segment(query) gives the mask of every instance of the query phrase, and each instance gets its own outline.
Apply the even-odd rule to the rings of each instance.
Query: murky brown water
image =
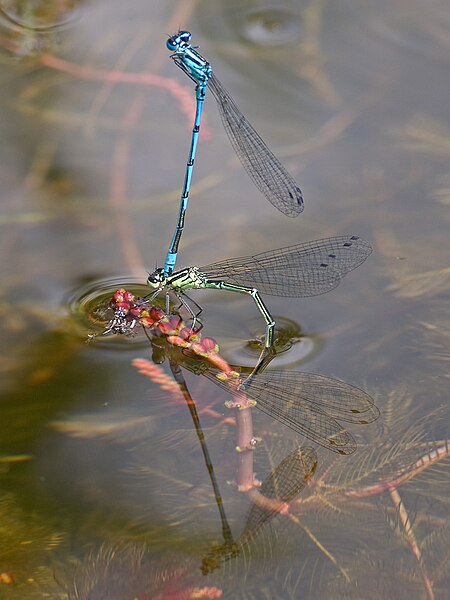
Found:
[[[27,600],[46,598],[112,599],[191,598],[203,587],[226,598],[409,598],[448,598],[450,566],[448,380],[450,329],[449,290],[450,98],[450,9],[444,0],[342,1],[151,2],[20,2],[0,1],[0,103],[1,269],[2,359],[0,442],[0,598]],[[208,96],[186,224],[178,262],[180,268],[336,235],[357,234],[371,241],[375,253],[333,292],[313,299],[266,299],[274,315],[296,322],[309,344],[282,355],[277,367],[332,375],[372,394],[383,415],[375,425],[350,428],[360,446],[353,456],[337,458],[319,447],[316,475],[291,508],[291,518],[276,519],[236,556],[206,577],[199,572],[202,559],[221,539],[222,525],[191,418],[183,401],[170,392],[170,371],[165,362],[151,381],[138,373],[131,359],[151,357],[147,338],[109,340],[87,345],[84,340],[95,325],[75,316],[70,303],[91,288],[146,280],[147,272],[162,264],[175,224],[193,117],[193,85],[171,62],[164,40],[180,26],[189,30],[242,110],[299,182],[305,195],[305,211],[298,219],[285,219],[253,187],[228,142],[213,100]],[[185,374],[201,419],[227,517],[235,536],[244,528],[248,500],[227,483],[235,478],[234,428],[226,421],[225,394],[204,379]],[[218,340],[227,359],[238,360],[247,352],[244,342],[264,332],[253,303],[246,297],[212,291],[191,293],[202,306],[204,331]],[[261,480],[303,439],[258,413],[253,428],[264,440],[255,453],[255,471]]]

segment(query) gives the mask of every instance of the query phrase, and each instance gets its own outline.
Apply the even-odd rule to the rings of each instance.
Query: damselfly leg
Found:
[[[196,329],[200,330],[203,326],[198,320],[199,316],[203,312],[203,308],[189,296],[184,292],[178,291],[174,292],[180,302],[180,306],[176,307],[174,312],[177,313],[182,306],[189,314],[191,318],[191,332]],[[192,309],[191,304],[195,305],[197,312]],[[198,321],[200,325],[199,329],[196,326]],[[186,302],[185,297],[187,300]]]

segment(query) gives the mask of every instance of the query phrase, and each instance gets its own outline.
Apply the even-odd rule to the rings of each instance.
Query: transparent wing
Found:
[[[237,285],[254,286],[262,293],[270,295],[290,297],[305,297],[319,295],[336,287],[344,276],[365,261],[372,251],[370,244],[365,240],[356,236],[343,236],[308,242],[247,257],[228,259],[199,268],[200,272],[209,280],[220,280]]]
[[[314,473],[317,465],[317,456],[313,448],[307,447],[299,447],[281,461],[264,481],[258,491],[261,500],[276,500],[288,503],[298,496]],[[229,542],[213,548],[202,560],[202,571],[204,575],[210,573],[221,566],[225,562],[238,556],[258,534],[264,525],[279,513],[275,503],[255,501],[249,511],[245,525],[241,534],[235,542]]]
[[[288,217],[297,217],[303,210],[303,201],[302,192],[293,178],[270,150],[255,130],[238,109],[232,98],[217,78],[213,74],[209,80],[208,85],[217,101],[223,124],[232,145],[243,166],[257,187],[276,208]]]
[[[288,503],[298,496],[314,473],[317,465],[317,456],[313,448],[307,447],[299,447],[283,459],[264,481],[258,491],[266,498],[277,500]],[[254,503],[249,511],[243,531],[237,543],[242,545],[253,539],[264,525],[277,514],[277,510]]]
[[[251,380],[239,389],[239,383],[217,379],[218,370],[204,369],[197,371],[186,364],[186,368],[203,375],[238,398],[244,394],[256,401],[256,408],[303,436],[332,451],[345,455],[353,453],[357,446],[350,433],[341,425],[337,419],[347,422],[366,424],[378,419],[379,412],[370,396],[361,390],[338,380],[317,374],[281,371],[268,371],[255,375]]]
[[[253,377],[243,387],[248,395],[259,402],[270,403],[273,398],[282,398],[285,405],[291,406],[306,405],[314,409],[324,411],[328,415],[334,418],[348,423],[365,424],[375,421],[379,416],[379,412],[372,399],[367,393],[356,387],[336,379],[323,375],[290,371],[272,371],[268,370]]]

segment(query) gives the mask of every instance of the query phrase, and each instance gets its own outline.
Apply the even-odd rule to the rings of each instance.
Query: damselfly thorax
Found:
[[[202,275],[197,267],[188,267],[169,276],[164,276],[164,269],[161,268],[157,269],[149,275],[147,282],[150,287],[156,290],[161,290],[165,288],[176,290],[196,289],[205,288],[207,281],[206,277]]]

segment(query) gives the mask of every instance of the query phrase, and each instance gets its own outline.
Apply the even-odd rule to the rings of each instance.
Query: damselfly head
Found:
[[[168,38],[166,44],[167,48],[171,51],[175,51],[183,46],[189,45],[189,42],[192,36],[191,32],[185,31],[179,31],[178,33]]]
[[[153,289],[159,289],[164,287],[166,283],[167,278],[164,274],[163,268],[157,268],[154,272],[149,274],[147,281],[147,284]]]

